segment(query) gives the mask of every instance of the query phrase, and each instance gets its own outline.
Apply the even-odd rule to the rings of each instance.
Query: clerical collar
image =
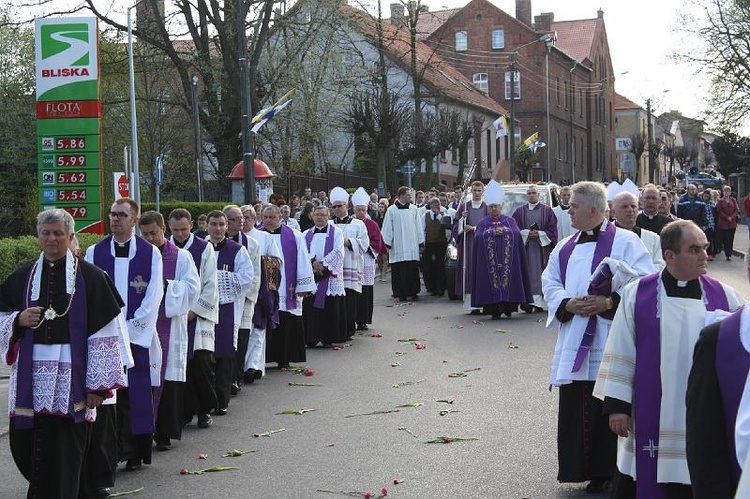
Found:
[[[529,209],[535,209],[535,208],[539,203],[540,202],[534,203],[529,202],[528,205]]]
[[[695,299],[702,299],[702,292],[699,279],[695,279],[687,281],[677,279],[669,273],[669,271],[665,269],[662,273],[662,280],[667,296],[673,297]]]
[[[189,240],[189,237],[182,242],[180,242],[175,239],[173,240],[173,244],[174,244],[179,248],[184,248],[187,244]]]
[[[399,209],[408,209],[410,205],[410,203],[403,204],[399,201],[398,200],[394,202],[394,205]]]
[[[227,237],[235,242],[240,243],[240,234],[238,231],[238,233],[232,236],[229,236]]]
[[[346,224],[350,223],[352,217],[348,216],[344,218],[334,218],[334,224]]]
[[[615,226],[621,228],[625,230],[629,230],[635,233],[640,237],[641,233],[641,228],[635,224],[632,228],[628,229],[624,227],[622,227],[616,220],[615,222]]]
[[[61,258],[53,261],[49,260],[45,257],[44,260],[48,267],[54,267],[59,263],[64,263],[67,256],[68,255],[65,255]]]
[[[129,250],[130,244],[132,237],[127,242],[121,243],[117,241],[113,238],[115,251],[115,257],[119,257],[121,258],[125,257],[129,257]]]
[[[265,229],[268,233],[273,234],[281,234],[282,228],[281,230],[281,226],[279,226],[279,227],[273,230],[269,229]]]
[[[561,210],[566,211],[569,209],[569,205],[565,205],[561,204],[559,205],[561,209]]]
[[[472,198],[471,203],[472,208],[478,208],[482,205],[483,201],[483,200],[478,201],[474,201]]]
[[[326,233],[327,231],[328,226],[327,225],[321,228],[315,227],[314,228],[314,233]]]
[[[219,251],[223,250],[226,245],[227,241],[227,240],[226,236],[223,240],[218,243],[213,243],[213,241],[210,242],[213,246],[215,251]]]
[[[580,235],[577,241],[577,244],[581,244],[591,242],[596,242],[602,226],[600,225],[589,230],[581,231]]]

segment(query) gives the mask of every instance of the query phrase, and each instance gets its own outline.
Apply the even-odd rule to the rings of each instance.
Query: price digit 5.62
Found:
[[[87,180],[87,176],[85,172],[59,172],[57,175],[57,184],[85,184]]]

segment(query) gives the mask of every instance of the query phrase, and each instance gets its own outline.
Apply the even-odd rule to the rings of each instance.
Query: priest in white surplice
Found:
[[[217,279],[219,294],[219,321],[215,328],[215,350],[216,370],[215,385],[217,397],[217,406],[213,414],[219,416],[226,415],[231,393],[231,387],[235,375],[237,338],[245,302],[245,297],[252,282],[254,271],[250,258],[245,247],[226,237],[227,217],[222,211],[214,210],[207,215],[208,220],[209,240],[216,254],[217,266]]]
[[[639,236],[651,255],[653,265],[657,271],[662,270],[665,266],[659,236],[655,233],[637,226],[635,222],[638,215],[638,201],[636,196],[630,192],[624,191],[616,195],[612,201],[611,213],[615,220],[616,226],[633,232]]]
[[[333,215],[333,224],[342,231],[344,242],[344,258],[343,277],[346,294],[345,300],[346,306],[346,333],[349,338],[353,337],[356,331],[357,306],[362,288],[362,281],[364,266],[364,255],[369,247],[369,239],[366,226],[362,221],[349,214],[348,209],[349,195],[342,187],[335,187],[330,193],[331,210]]]
[[[740,297],[733,289],[707,276],[707,241],[704,232],[690,220],[672,222],[662,229],[661,240],[667,269],[643,278],[625,288],[605,349],[604,357],[593,394],[603,401],[604,414],[609,414],[609,426],[619,437],[617,463],[620,474],[614,497],[692,498],[685,446],[686,420],[686,389],[696,341],[710,311],[733,311],[743,303]]]
[[[281,267],[281,252],[273,236],[266,231],[255,228],[257,213],[251,205],[243,205],[241,209],[244,217],[243,233],[258,243],[258,251],[257,260],[253,260],[253,264],[258,263],[258,279],[247,293],[253,298],[254,308],[251,318],[251,330],[244,362],[244,383],[251,383],[265,375],[267,334],[269,329],[274,329],[278,323],[278,289],[279,282],[271,282],[269,287],[269,276],[275,276],[279,279],[279,271]],[[246,318],[243,313],[243,323]]]
[[[601,184],[593,182],[580,182],[574,185],[569,212],[573,226],[580,231],[559,242],[550,256],[548,265],[542,275],[543,294],[549,308],[547,327],[559,327],[549,385],[560,387],[558,431],[558,481],[563,482],[579,482],[591,480],[587,487],[588,492],[602,491],[615,470],[616,442],[608,427],[608,421],[601,413],[601,402],[591,395],[614,311],[619,300],[618,289],[630,279],[653,272],[651,258],[641,240],[632,232],[619,229],[605,219],[607,193]],[[603,262],[609,268],[612,279],[609,289],[590,285],[592,276],[602,274],[596,271]]]
[[[553,211],[557,219],[558,241],[563,239],[573,234],[575,230],[572,226],[568,210],[572,192],[570,186],[564,186],[560,188],[560,204],[554,207]]]
[[[248,253],[254,269],[253,278],[246,297],[239,329],[236,350],[236,361],[234,379],[232,385],[232,394],[236,394],[240,391],[244,378],[244,366],[252,325],[252,320],[260,284],[260,250],[258,242],[244,233],[244,215],[241,207],[234,205],[227,205],[222,209],[228,220],[226,237],[244,246]]]
[[[169,216],[169,224],[172,235],[171,241],[177,246],[189,252],[200,279],[200,294],[192,309],[188,314],[188,344],[186,374],[186,385],[183,416],[184,424],[191,422],[194,416],[198,417],[197,428],[209,428],[213,423],[210,413],[216,405],[217,401],[215,389],[214,355],[215,341],[215,326],[218,322],[219,299],[218,295],[216,255],[212,245],[190,232],[192,225],[191,212],[181,208],[173,209]]]
[[[162,256],[164,287],[164,294],[157,322],[157,330],[161,352],[160,375],[161,385],[154,390],[157,415],[154,437],[158,451],[168,450],[171,444],[170,439],[181,439],[183,424],[183,405],[186,376],[188,343],[188,314],[198,300],[200,288],[200,280],[191,255],[188,251],[179,248],[165,238],[166,228],[162,214],[153,210],[143,213],[139,221],[142,237],[159,249]]]
[[[152,366],[160,363],[160,358],[152,357],[154,343],[158,343],[156,324],[160,305],[163,295],[163,273],[161,256],[158,250],[133,232],[140,214],[138,203],[128,198],[120,198],[111,205],[109,216],[112,235],[86,250],[86,260],[104,270],[112,279],[125,304],[123,308],[133,357],[135,364],[128,372],[128,388],[118,390],[116,407],[117,417],[110,421],[109,417],[99,415],[92,431],[92,438],[87,459],[90,463],[111,463],[111,449],[118,449],[117,461],[126,461],[126,470],[138,470],[143,463],[151,464],[152,438],[154,428],[152,386],[159,386],[158,372]],[[111,481],[114,482],[114,466]]]
[[[281,251],[282,263],[278,288],[279,298],[279,325],[270,335],[266,361],[277,363],[279,368],[288,368],[290,362],[306,362],[304,326],[302,318],[302,299],[317,290],[314,279],[312,266],[306,244],[300,232],[281,224],[280,209],[274,205],[268,205],[263,210],[263,220],[264,230],[270,234]]]
[[[403,186],[398,189],[398,199],[387,209],[382,227],[382,233],[383,239],[389,251],[389,260],[392,270],[392,291],[394,296],[403,302],[409,299],[418,301],[418,295],[421,290],[419,268],[420,256],[424,250],[425,236],[418,210],[411,202],[411,190],[407,187]]]

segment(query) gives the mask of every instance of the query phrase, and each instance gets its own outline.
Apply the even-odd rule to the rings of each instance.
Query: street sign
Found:
[[[130,197],[130,186],[128,178],[124,172],[113,172],[114,200],[126,197]]]

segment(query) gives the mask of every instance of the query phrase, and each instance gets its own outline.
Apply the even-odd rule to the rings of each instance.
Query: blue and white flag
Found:
[[[503,115],[499,116],[493,123],[496,129],[496,139],[508,135],[508,123],[507,118]]]
[[[291,98],[296,89],[294,88],[283,96],[275,103],[271,106],[263,109],[254,116],[250,122],[254,124],[251,130],[252,132],[257,134],[262,126],[293,100]]]

